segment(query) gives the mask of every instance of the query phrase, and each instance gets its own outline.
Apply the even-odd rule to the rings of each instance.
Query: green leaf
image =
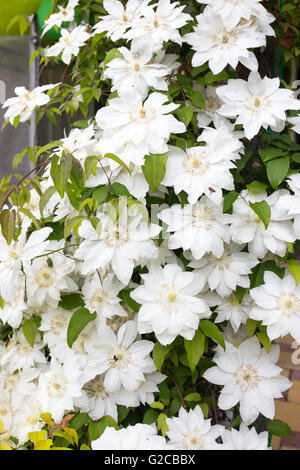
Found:
[[[0,210],[2,209],[8,197],[11,193],[11,188],[7,188],[9,189],[6,189],[0,192]]]
[[[142,168],[145,177],[150,186],[152,191],[156,192],[158,185],[160,184],[164,177],[166,169],[167,153],[163,154],[150,154],[145,157],[145,162]]]
[[[125,185],[124,185],[120,183],[116,182],[111,185],[111,187],[113,192],[118,196],[123,196],[130,197],[131,195],[127,189]]]
[[[32,55],[29,62],[29,67],[30,67],[32,63],[40,54],[40,50],[38,48]]]
[[[41,195],[39,203],[39,208],[41,215],[42,216],[43,216],[43,212],[49,201],[54,194],[55,194],[56,190],[54,186],[50,186],[52,187],[47,188],[43,194]]]
[[[164,437],[169,430],[169,428],[166,421],[167,419],[167,415],[164,413],[160,413],[157,419],[157,427],[160,432],[161,430],[161,432]]]
[[[223,205],[223,212],[227,212],[231,209],[234,202],[238,197],[239,195],[239,193],[235,191],[231,191],[224,196]]]
[[[97,440],[103,433],[107,426],[103,423],[100,421],[96,422],[91,422],[89,425],[88,429],[89,437],[91,441]]]
[[[87,207],[91,210],[89,211],[94,211],[96,210],[98,205],[98,201],[93,198],[88,198],[81,202],[81,203],[79,206],[78,211],[81,212],[85,206],[89,206]]]
[[[274,261],[269,260],[256,266],[255,267],[253,271],[254,271],[254,275],[252,279],[251,280],[251,288],[256,287],[264,283],[264,275],[265,271],[271,271],[278,275],[281,279],[283,278],[284,274],[284,268],[280,268],[276,265]]]
[[[181,74],[177,74],[177,81],[181,87],[185,90],[189,92],[192,92],[193,90],[193,83],[192,78],[188,75]]]
[[[91,421],[91,419],[88,413],[81,413],[72,418],[72,419],[70,422],[70,426],[76,430],[77,430],[83,426],[84,426],[90,423]]]
[[[92,175],[90,174],[95,174],[98,162],[98,158],[95,156],[90,156],[88,157],[87,157],[84,163],[85,174],[87,179]]]
[[[141,305],[131,298],[130,293],[133,289],[126,289],[121,291],[120,296],[127,304],[130,309],[137,313],[139,310]]]
[[[67,345],[71,348],[74,342],[78,337],[81,332],[87,324],[96,319],[97,314],[95,313],[91,314],[86,308],[81,308],[75,312],[71,318],[68,328],[67,333]]]
[[[224,71],[221,72],[215,75],[210,71],[203,77],[201,77],[195,81],[198,83],[200,83],[204,85],[210,85],[218,81],[228,80],[228,73]]]
[[[251,192],[259,192],[264,191],[267,189],[268,185],[260,182],[258,181],[254,181],[247,185],[246,186],[248,191]]]
[[[255,335],[254,334],[256,330],[259,323],[259,322],[250,318],[248,318],[246,322],[246,331],[248,338],[250,338]]]
[[[267,229],[268,226],[270,221],[271,215],[271,210],[267,202],[265,201],[260,201],[262,202],[257,202],[253,203],[249,202],[249,204],[252,210],[256,213],[259,218],[263,223],[266,229]]]
[[[272,344],[266,332],[267,331],[260,331],[256,333],[256,335],[261,343],[263,345],[267,352],[269,352],[271,348]]]
[[[201,395],[198,393],[195,392],[191,393],[184,397],[184,400],[189,402],[194,401],[199,401],[201,399]]]
[[[52,179],[53,179],[54,185],[59,194],[61,198],[63,198],[68,180],[70,176],[72,168],[72,158],[67,154],[63,154],[61,158],[60,158],[55,154],[52,158],[51,171],[50,171]]]
[[[296,284],[299,284],[300,280],[300,264],[297,260],[291,259],[292,260],[288,260],[287,263],[288,267],[296,282]]]
[[[274,160],[269,161],[267,164],[267,173],[268,179],[271,185],[274,189],[277,189],[278,185],[283,181],[287,174],[289,169],[289,158],[287,157],[283,157],[281,158],[277,158]]]
[[[203,95],[200,91],[194,89],[189,97],[191,99],[192,103],[196,105],[198,108],[203,109],[205,108],[205,99]]]
[[[94,199],[95,199],[100,203],[98,204],[102,204],[104,201],[107,193],[107,189],[106,185],[101,185],[96,189],[94,190],[92,195]]]
[[[196,367],[204,352],[205,338],[204,334],[200,331],[198,329],[195,333],[194,337],[192,340],[188,340],[184,339],[184,345],[187,355],[189,366],[192,372],[194,371]]]
[[[36,230],[38,230],[42,228],[40,221],[27,209],[21,208],[19,208],[19,212],[25,214],[28,218],[32,220],[33,225],[35,226]]]
[[[117,422],[109,415],[103,416],[100,420],[101,423],[105,424],[106,427],[113,427],[117,430],[119,430],[119,426]]]
[[[288,424],[280,420],[275,419],[277,420],[269,420],[267,424],[267,427],[270,434],[281,437],[287,436],[291,434],[291,429]]]
[[[192,119],[194,114],[194,109],[188,106],[183,106],[185,107],[181,107],[176,110],[175,113],[179,120],[184,123],[186,127],[188,126]]]
[[[38,331],[38,327],[39,327],[41,321],[39,317],[33,317],[33,318],[26,320],[23,324],[23,332],[26,339],[30,345],[32,348]]]
[[[272,147],[268,147],[264,149],[258,149],[258,152],[260,156],[264,163],[266,163],[271,160],[286,156],[288,153],[288,151],[284,151],[280,148]]]
[[[231,427],[239,427],[242,422],[242,419],[240,415],[239,415],[235,417],[231,423]]]
[[[65,240],[73,230],[75,234],[76,234],[79,227],[83,220],[85,220],[85,217],[81,216],[76,216],[70,219],[65,222],[64,231],[64,236]]]
[[[12,210],[5,209],[1,212],[0,217],[0,221],[2,234],[4,237],[8,245],[11,243],[14,236],[16,220],[16,212],[14,209]]]
[[[107,53],[104,62],[104,69],[106,68],[108,63],[117,58],[123,58],[123,56],[117,48],[113,48]]]
[[[85,303],[80,293],[72,293],[72,294],[68,294],[62,295],[59,305],[62,308],[66,310],[72,310],[79,307],[84,307]]]
[[[153,409],[148,409],[145,414],[143,418],[143,424],[151,424],[156,422],[157,420],[158,414],[156,413],[158,412]]]
[[[208,320],[201,320],[200,323],[200,328],[206,336],[213,339],[220,344],[223,348],[225,351],[225,345],[224,338],[222,333],[215,324]]]
[[[156,409],[163,410],[164,408],[164,404],[160,402],[156,401],[154,403],[153,401],[150,405],[151,408]]]
[[[152,355],[156,368],[160,371],[167,355],[170,351],[171,349],[171,345],[164,346],[158,342],[154,346]]]
[[[104,158],[106,158],[110,159],[114,161],[124,168],[130,175],[131,173],[131,172],[127,165],[117,156],[111,153],[108,153],[104,155]]]
[[[130,411],[131,410],[127,407],[121,405],[117,405],[118,415],[118,422],[120,423],[125,420],[125,419],[128,415]]]
[[[70,176],[73,183],[79,190],[83,187],[84,173],[83,169],[79,160],[78,160],[71,155],[70,154],[72,161],[72,167]]]
[[[208,404],[204,402],[205,403],[200,403],[199,405],[204,415],[205,420],[206,419],[208,418],[209,408]]]

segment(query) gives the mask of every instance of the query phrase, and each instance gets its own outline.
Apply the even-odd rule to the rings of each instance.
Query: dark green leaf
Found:
[[[172,346],[170,345],[164,346],[158,342],[154,345],[152,356],[153,356],[153,360],[157,369],[160,371],[162,367],[167,355],[170,351]]]
[[[59,303],[59,306],[66,310],[72,310],[79,307],[84,307],[85,304],[81,294],[77,293],[71,293],[73,294],[68,294],[62,295],[61,299]]]
[[[291,434],[291,430],[288,424],[280,420],[275,419],[277,420],[269,420],[267,424],[267,427],[270,434],[281,437],[287,436]]]
[[[91,314],[86,308],[81,308],[75,312],[71,318],[68,328],[67,335],[67,345],[71,348],[74,342],[78,337],[81,332],[85,327],[88,323],[96,319],[97,314],[95,313]]]
[[[252,210],[256,213],[259,218],[263,223],[263,225],[264,223],[266,230],[268,226],[270,221],[271,215],[271,210],[267,202],[265,201],[260,201],[262,202],[257,202],[253,203],[249,202],[249,204]]]
[[[277,189],[278,185],[283,181],[287,174],[289,169],[289,158],[287,157],[283,157],[281,158],[277,158],[268,162],[267,165],[267,173],[268,179],[271,185],[274,189]]]
[[[190,367],[191,371],[194,371],[199,361],[203,354],[204,351],[205,337],[204,335],[200,330],[196,331],[193,339],[192,340],[188,340],[184,339],[184,345],[187,355],[188,362]]]
[[[208,320],[201,320],[200,323],[200,328],[204,334],[208,337],[213,339],[222,346],[225,351],[225,345],[224,338],[222,333],[215,324]]]
[[[38,331],[38,327],[39,327],[41,321],[39,317],[33,317],[33,318],[26,320],[23,324],[23,332],[26,339],[30,345],[32,348]]]
[[[84,426],[90,423],[91,421],[91,419],[88,413],[81,413],[72,418],[71,422],[70,420],[70,425],[73,429],[77,430],[83,426]]]
[[[189,125],[193,117],[194,113],[194,109],[188,106],[184,106],[177,109],[175,113],[179,120],[184,123],[186,127]]]

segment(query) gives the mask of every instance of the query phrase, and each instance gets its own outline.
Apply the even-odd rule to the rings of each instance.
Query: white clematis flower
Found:
[[[190,450],[218,450],[222,446],[216,442],[216,439],[223,434],[225,428],[220,425],[211,425],[211,419],[205,419],[202,411],[199,405],[194,408],[187,411],[182,407],[179,411],[178,417],[168,418],[166,420],[169,429],[166,433],[170,440],[169,442],[173,449]]]
[[[194,29],[194,32],[186,34],[183,39],[190,45],[195,52],[192,59],[192,63],[193,67],[201,66],[208,61],[209,67],[214,74],[220,73],[228,64],[235,70],[239,62],[251,70],[257,71],[258,67],[257,60],[253,52],[251,52],[247,49],[264,46],[266,42],[265,36],[254,28],[246,24],[229,27],[224,23],[220,14],[208,7],[197,18],[198,23]]]
[[[156,427],[151,425],[137,423],[139,424],[118,430],[108,426],[98,440],[92,441],[92,450],[119,450],[123,451],[134,450],[164,450],[167,448],[165,438],[161,436],[157,435],[157,431]]]
[[[52,84],[40,86],[37,87],[32,90],[28,90],[23,86],[15,88],[16,97],[10,98],[3,103],[3,108],[8,108],[4,116],[5,121],[7,118],[13,126],[15,118],[19,116],[20,118],[20,122],[25,122],[30,119],[34,111],[37,107],[43,106],[49,103],[51,99],[49,95],[45,92],[59,86],[59,83],[55,84]]]
[[[64,415],[65,411],[72,411],[74,407],[74,399],[81,395],[82,379],[82,374],[77,366],[76,361],[62,365],[56,360],[52,358],[50,363],[49,370],[41,373],[39,377],[37,396],[41,404],[41,411],[51,413],[53,419],[56,423],[60,422]]]
[[[30,307],[39,308],[45,305],[48,305],[53,308],[57,307],[60,300],[61,292],[73,292],[78,290],[78,286],[70,276],[74,272],[76,265],[75,261],[67,257],[63,252],[65,243],[63,239],[61,242],[52,242],[48,245],[49,255],[35,259],[30,263],[25,263],[24,270],[27,281],[27,286],[28,304]],[[61,252],[51,253],[60,249]]]
[[[100,316],[111,319],[114,316],[127,317],[127,313],[120,304],[121,300],[118,296],[119,292],[125,287],[113,274],[109,274],[105,277],[101,276],[99,272],[97,272],[87,276],[82,288],[82,292],[86,307],[90,310],[91,313],[95,312]]]
[[[270,22],[274,21],[276,19],[268,13],[261,3],[259,3],[263,0],[238,0],[234,1],[230,0],[196,0],[209,6],[216,12],[220,14],[225,23],[230,27],[234,27],[239,23],[243,21],[249,21],[255,18],[264,18],[269,15],[271,17]]]
[[[272,130],[279,132],[283,130],[286,120],[286,111],[290,109],[300,109],[300,101],[295,99],[291,90],[279,88],[280,84],[279,78],[275,78],[261,77],[258,72],[251,72],[247,81],[240,79],[229,79],[227,85],[218,87],[217,94],[223,102],[222,107],[217,111],[220,115],[231,118],[237,117],[236,124],[242,124],[244,127],[245,135],[249,140],[258,134],[261,127],[266,129],[270,126]]]
[[[163,268],[153,265],[150,267],[149,274],[142,274],[141,276],[144,281],[144,285],[140,286],[131,292],[131,297],[142,305],[138,314],[138,331],[143,334],[154,331],[159,342],[164,345],[169,344],[179,335],[188,340],[192,339],[198,327],[200,318],[207,318],[211,316],[211,312],[205,301],[196,296],[200,291],[198,279],[192,272],[185,272],[176,264],[168,264]]]
[[[185,5],[180,6],[178,1],[172,2],[169,0],[158,0],[157,5],[144,5],[141,9],[142,17],[133,22],[132,27],[124,36],[127,39],[133,39],[136,44],[143,44],[145,41],[150,43],[150,45],[154,51],[162,50],[164,42],[172,41],[178,44],[182,45],[182,39],[178,29],[184,26],[192,17],[188,14],[183,12]]]
[[[255,192],[249,192],[244,190],[238,198],[233,204],[233,209],[232,216],[228,216],[228,221],[232,222],[230,229],[232,240],[239,244],[248,243],[248,252],[259,258],[263,258],[268,251],[284,258],[287,248],[287,243],[296,241],[296,237],[287,207],[283,209],[277,205],[283,195],[289,194],[287,190],[280,190],[276,191],[269,196],[263,191]],[[271,217],[267,228],[248,203],[260,202],[265,200],[271,209]]]
[[[234,133],[229,131],[225,125],[221,125],[216,129],[208,128],[203,131],[201,135],[197,139],[202,145],[189,148],[185,151],[175,146],[170,146],[169,149],[165,176],[162,183],[168,186],[173,186],[177,195],[183,190],[187,193],[189,204],[195,204],[200,197],[204,194],[216,204],[220,205],[222,201],[222,189],[234,190],[234,182],[230,169],[235,168],[233,160],[240,158],[239,152],[242,152],[243,147],[241,143]]]
[[[221,257],[224,249],[224,243],[230,242],[229,228],[227,224],[227,215],[222,213],[222,208],[218,206],[207,198],[206,196],[202,196],[198,202],[194,205],[186,205],[182,208],[180,204],[174,204],[171,208],[162,210],[158,216],[168,227],[166,232],[175,232],[169,237],[168,246],[171,249],[183,248],[185,250],[191,250],[193,257],[197,260],[201,259],[206,253],[212,253],[217,257]]]
[[[151,0],[127,0],[125,7],[120,0],[103,0],[103,5],[108,14],[100,17],[100,21],[94,25],[95,34],[99,34],[106,32],[108,37],[114,42],[124,38],[124,33],[133,26],[133,23],[141,17],[141,7],[148,4]]]
[[[61,27],[62,23],[65,22],[72,22],[74,21],[75,11],[75,7],[79,4],[79,0],[69,0],[68,4],[64,7],[58,5],[59,12],[57,13],[52,14],[45,20],[43,29],[42,36],[48,31],[54,27],[54,26]]]
[[[205,371],[203,377],[211,383],[219,385],[223,385],[218,401],[219,409],[228,410],[240,402],[240,414],[243,421],[248,425],[255,421],[260,413],[270,419],[274,418],[275,410],[274,399],[283,397],[281,393],[285,391],[292,385],[286,377],[280,375],[281,369],[275,365],[279,358],[280,349],[278,345],[272,345],[269,354],[261,347],[257,336],[246,340],[237,348],[226,348],[226,351],[220,352],[213,358],[217,365]]]
[[[87,32],[85,25],[79,25],[69,32],[66,28],[61,29],[61,36],[58,42],[53,45],[46,50],[46,57],[58,57],[61,53],[61,58],[64,63],[68,65],[71,62],[72,56],[77,56],[81,47],[83,47],[91,36],[91,34]]]
[[[272,450],[268,443],[269,435],[267,431],[259,433],[258,434],[254,426],[250,429],[244,424],[246,423],[241,423],[239,430],[232,428],[229,430],[225,429],[222,435],[222,439],[223,443],[222,450]]]
[[[138,47],[133,44],[130,50],[125,47],[119,48],[120,57],[112,60],[108,63],[104,72],[104,77],[112,80],[112,91],[116,90],[121,94],[131,90],[136,90],[144,100],[147,96],[150,87],[160,90],[166,91],[168,88],[167,82],[164,77],[171,73],[171,68],[163,64],[154,62],[153,53],[149,43],[144,43],[143,47],[139,46]]]
[[[99,337],[101,339],[98,343],[93,345],[90,351],[91,357],[90,363],[98,374],[105,374],[103,385],[109,393],[119,391],[121,387],[128,391],[135,391],[141,384],[145,382],[145,375],[155,371],[155,366],[150,354],[154,346],[153,342],[146,340],[136,340],[137,332],[136,321],[129,321],[120,327],[116,336],[111,327],[105,326],[99,329]]]
[[[215,320],[215,323],[220,323],[224,321],[229,320],[234,332],[237,333],[239,329],[242,324],[244,325],[249,317],[249,312],[252,306],[253,306],[253,302],[249,294],[246,293],[243,297],[242,301],[239,302],[236,296],[232,294],[227,297],[221,298],[216,305],[216,311],[218,314]],[[242,339],[246,339],[246,336]]]
[[[96,148],[104,155],[112,152],[119,156],[127,165],[131,163],[143,165],[144,161],[144,157],[150,153],[159,154],[168,151],[167,142],[171,133],[183,133],[186,129],[185,125],[170,114],[169,114],[180,106],[173,103],[167,104],[168,96],[158,93],[151,93],[144,103],[141,97],[137,92],[132,91],[124,93],[118,98],[111,99],[108,106],[101,108],[96,115],[96,121],[98,125],[103,131],[103,137]]]
[[[102,224],[102,229],[100,237],[89,221],[83,221],[79,229],[79,234],[83,240],[75,254],[75,257],[83,260],[81,267],[81,272],[85,275],[97,269],[106,269],[110,263],[112,269],[120,281],[125,284],[128,284],[133,272],[134,267],[138,264],[140,260],[155,258],[158,254],[157,249],[151,237],[156,237],[162,228],[154,224],[148,224],[140,213],[131,214],[130,211],[126,217],[126,211],[121,209],[122,213],[116,222],[109,214],[102,212],[97,214]]]
[[[300,286],[297,286],[295,280],[291,274],[286,274],[282,280],[274,273],[267,270],[264,274],[264,284],[250,290],[250,295],[255,302],[249,314],[250,318],[260,321],[267,326],[267,333],[271,341],[289,334],[296,340],[300,338]]]
[[[217,257],[212,254],[208,254],[199,260],[192,261],[188,266],[195,268],[203,286],[207,282],[210,289],[215,290],[219,296],[224,297],[229,296],[236,288],[238,286],[245,288],[250,287],[250,283],[249,274],[251,274],[251,269],[259,263],[258,259],[251,254],[241,251],[244,247],[235,244],[225,245],[222,256]]]

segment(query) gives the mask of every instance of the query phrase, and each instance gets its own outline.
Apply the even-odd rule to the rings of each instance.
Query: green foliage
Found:
[[[67,345],[71,348],[74,342],[78,337],[87,324],[96,319],[97,314],[95,313],[91,314],[86,308],[81,308],[77,310],[72,316],[68,327],[67,336]]]
[[[142,168],[145,177],[150,186],[151,190],[155,193],[159,184],[160,184],[164,177],[166,169],[167,154],[151,154],[145,157],[145,163]]]

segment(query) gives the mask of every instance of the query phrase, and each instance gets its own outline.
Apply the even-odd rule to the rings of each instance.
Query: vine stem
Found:
[[[48,160],[38,165],[28,172],[21,180],[17,182],[9,192],[8,194],[2,203],[0,209],[1,211],[4,204],[5,204],[13,192],[18,190],[18,188],[26,178],[27,178],[33,173],[40,168],[46,165],[51,162],[51,159]]]
[[[173,375],[167,367],[166,370],[167,371],[175,386],[181,401],[184,408],[187,408],[187,406],[185,402],[181,392],[175,379]]]

